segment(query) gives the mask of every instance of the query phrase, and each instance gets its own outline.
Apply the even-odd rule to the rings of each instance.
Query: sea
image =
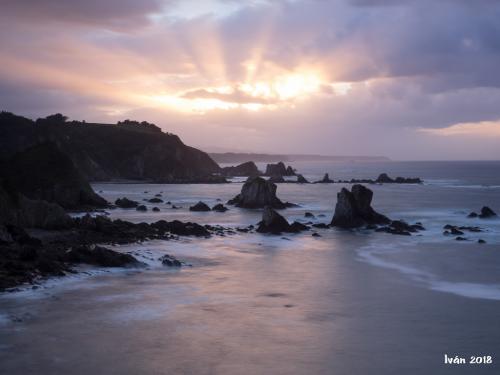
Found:
[[[424,184],[375,184],[367,186],[374,191],[373,208],[391,218],[422,223],[426,230],[408,237],[363,230],[316,229],[298,234],[270,235],[237,232],[231,235],[147,242],[112,247],[118,251],[131,253],[148,266],[136,269],[104,269],[80,266],[77,274],[45,280],[35,287],[25,286],[18,292],[0,294],[0,374],[346,374],[500,374],[500,219],[466,218],[469,213],[487,205],[500,215],[500,161],[386,162],[294,162],[293,167],[311,181],[320,180],[326,172],[334,180],[375,178],[381,173],[397,176],[423,178]],[[186,185],[95,183],[92,187],[110,202],[122,197],[144,202],[148,212],[122,209],[108,210],[109,217],[139,222],[175,219],[236,228],[258,223],[262,211],[231,207],[228,212],[190,212],[188,207],[201,200],[211,206],[236,196],[245,178],[234,178],[230,184]],[[277,197],[299,205],[280,212],[290,221],[330,223],[339,191],[349,184],[283,184],[278,184]],[[481,233],[464,232],[465,242],[443,234],[445,224],[481,227]],[[187,264],[178,270],[163,266],[157,258],[169,253]],[[154,204],[143,201],[161,193],[163,203]],[[305,211],[314,214],[314,218],[304,218]],[[445,358],[459,359],[448,364]]]

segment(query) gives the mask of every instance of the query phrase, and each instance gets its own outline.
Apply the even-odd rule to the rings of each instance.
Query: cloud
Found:
[[[474,136],[490,138],[491,137],[500,137],[500,120],[495,121],[486,121],[474,123],[461,123],[452,125],[448,127],[435,129],[427,129],[429,128],[418,129],[422,132],[440,136]]]

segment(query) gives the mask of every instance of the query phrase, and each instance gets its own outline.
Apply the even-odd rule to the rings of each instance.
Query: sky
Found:
[[[500,0],[178,0],[0,0],[0,109],[33,118],[43,117],[59,112],[77,120],[112,123],[125,119],[153,122],[165,130],[179,135],[185,143],[209,151],[232,151],[337,155],[369,155],[386,156],[396,160],[439,160],[500,159]]]

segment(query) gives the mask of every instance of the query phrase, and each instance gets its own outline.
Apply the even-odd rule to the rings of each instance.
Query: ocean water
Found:
[[[183,238],[177,241],[154,241],[115,247],[117,251],[129,252],[148,265],[146,269],[108,270],[83,267],[78,275],[47,281],[38,288],[0,296],[0,373],[17,374],[421,374],[467,374],[500,373],[500,219],[467,219],[467,214],[486,205],[500,213],[500,162],[432,162],[320,163],[292,163],[309,181],[319,180],[325,172],[336,179],[375,178],[384,171],[392,176],[422,177],[424,185],[370,185],[374,193],[373,207],[391,218],[423,223],[427,230],[410,237],[339,229],[316,230],[322,237],[311,237],[311,232],[281,236],[238,234],[207,239]],[[177,219],[235,227],[258,223],[261,211],[232,208],[225,213],[188,211],[189,206],[201,200],[210,205],[227,201],[240,191],[242,178],[228,185],[95,184],[93,188],[111,201],[123,196],[140,201],[161,193],[164,203],[145,205],[160,207],[160,212],[110,209],[109,216],[139,222]],[[281,211],[287,219],[305,222],[304,212],[314,213],[313,222],[330,222],[340,184],[278,184],[278,197],[301,206]],[[442,234],[444,224],[481,226],[483,233],[466,233],[467,241],[460,242]],[[444,365],[444,356],[493,356],[492,365]],[[165,269],[157,259],[167,252],[191,265],[178,270]],[[166,200],[182,208],[173,210]],[[488,243],[477,244],[479,237]]]

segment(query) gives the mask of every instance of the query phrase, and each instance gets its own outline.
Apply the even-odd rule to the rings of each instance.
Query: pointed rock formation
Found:
[[[199,202],[189,208],[190,211],[200,211],[204,212],[205,211],[209,211],[211,210],[209,206],[203,202],[201,201],[199,201]]]
[[[309,183],[309,182],[302,174],[298,174],[297,177],[297,183]]]
[[[344,188],[337,195],[337,202],[334,215],[330,225],[345,228],[354,228],[370,224],[387,224],[391,222],[387,217],[378,213],[371,207],[371,203],[373,196],[373,192],[369,189],[362,185],[357,184],[352,186],[351,192]]]
[[[284,203],[279,199],[277,198],[276,193],[277,188],[275,184],[260,177],[254,177],[252,178],[248,178],[241,190],[241,193],[229,201],[228,204],[236,205],[237,207],[250,208],[262,208],[266,206],[278,209],[286,208],[289,204]]]
[[[286,167],[284,163],[280,162],[276,164],[267,164],[266,169],[265,175],[268,176],[293,176],[296,174],[295,173],[294,169],[290,166]]]
[[[266,206],[264,209],[262,216],[262,219],[258,226],[257,232],[264,233],[279,234],[283,232],[292,233],[297,233],[304,230],[308,230],[309,228],[301,223],[295,222],[290,225],[286,219],[270,207]]]
[[[329,174],[327,173],[326,172],[322,180],[320,180],[314,183],[334,183],[334,181],[329,178]]]

